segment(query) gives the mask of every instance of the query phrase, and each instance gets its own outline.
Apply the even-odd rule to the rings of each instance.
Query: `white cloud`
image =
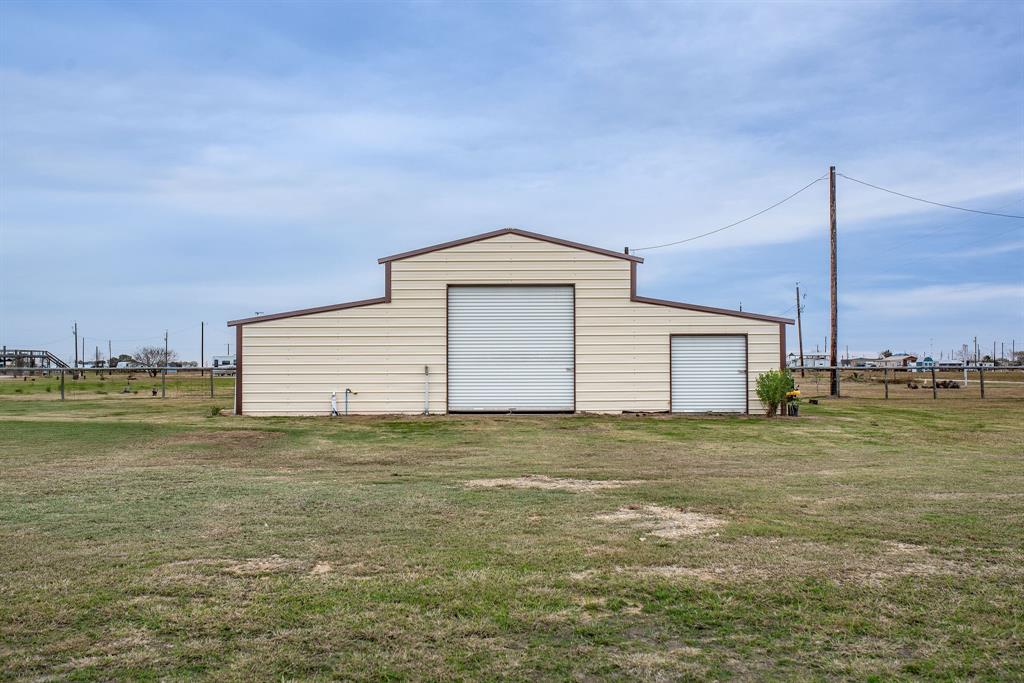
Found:
[[[1024,284],[996,284],[973,282],[933,285],[895,289],[860,291],[851,291],[840,295],[841,304],[855,311],[879,317],[943,317],[985,306],[1000,306],[1021,318],[1024,313]]]

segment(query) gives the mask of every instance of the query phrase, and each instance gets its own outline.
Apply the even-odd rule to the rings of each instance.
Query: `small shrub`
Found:
[[[19,387],[14,389],[14,393],[18,393],[19,394],[23,393],[23,389]]]
[[[786,394],[794,388],[794,380],[788,370],[771,370],[758,375],[756,382],[756,394],[765,407],[765,413],[767,417],[774,417],[779,409],[786,402]]]
[[[47,385],[45,389],[46,392],[48,393],[52,393],[53,389],[53,387],[49,385]]]
[[[209,417],[216,417],[220,415],[222,409],[219,406],[213,405],[209,407]]]

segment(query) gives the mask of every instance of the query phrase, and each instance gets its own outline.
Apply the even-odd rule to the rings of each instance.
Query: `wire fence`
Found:
[[[43,400],[90,400],[112,397],[152,400],[168,399],[177,400],[233,400],[235,379],[233,370],[213,368],[118,368],[76,369],[16,368],[0,368],[0,397],[19,397]]]
[[[235,371],[221,368],[112,368],[90,369],[24,368],[0,368],[0,397],[63,401],[121,398],[144,400],[205,400],[234,401]],[[969,366],[960,368],[840,368],[839,395],[845,397],[888,400],[949,400],[1024,399],[1024,366]],[[803,400],[829,397],[832,367],[789,367]]]
[[[949,400],[1024,399],[1024,366],[967,366],[955,368],[877,367],[840,368],[839,395],[856,398],[870,398],[886,400]],[[835,366],[825,367],[798,367],[790,368],[802,398],[829,397],[831,375]]]

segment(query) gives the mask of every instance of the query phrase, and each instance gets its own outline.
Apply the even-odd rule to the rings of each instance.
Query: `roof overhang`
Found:
[[[422,248],[379,258],[377,263],[386,263],[446,249],[504,235],[516,235],[547,242],[563,246],[639,263],[643,263],[643,258],[637,256],[549,236],[515,228],[505,228]]]

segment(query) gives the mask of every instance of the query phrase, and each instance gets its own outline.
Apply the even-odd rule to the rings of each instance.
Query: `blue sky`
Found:
[[[376,257],[510,225],[615,249],[673,241],[716,228],[771,205],[836,165],[842,173],[915,195],[980,209],[1024,214],[1024,6],[1017,3],[817,3],[813,4],[527,3],[6,3],[0,12],[0,343],[72,353],[71,322],[77,319],[89,351],[113,338],[114,354],[159,341],[165,328],[184,357],[198,357],[199,321],[208,321],[207,349],[226,349],[227,319],[381,295],[383,275]],[[965,214],[900,199],[839,179],[840,341],[854,353],[891,349],[943,353],[977,336],[983,348],[1013,339],[1024,348],[1024,221]],[[796,280],[805,292],[805,346],[823,345],[827,327],[827,183],[820,183],[785,205],[736,228],[678,247],[643,252],[638,288],[650,296],[792,316]]]

